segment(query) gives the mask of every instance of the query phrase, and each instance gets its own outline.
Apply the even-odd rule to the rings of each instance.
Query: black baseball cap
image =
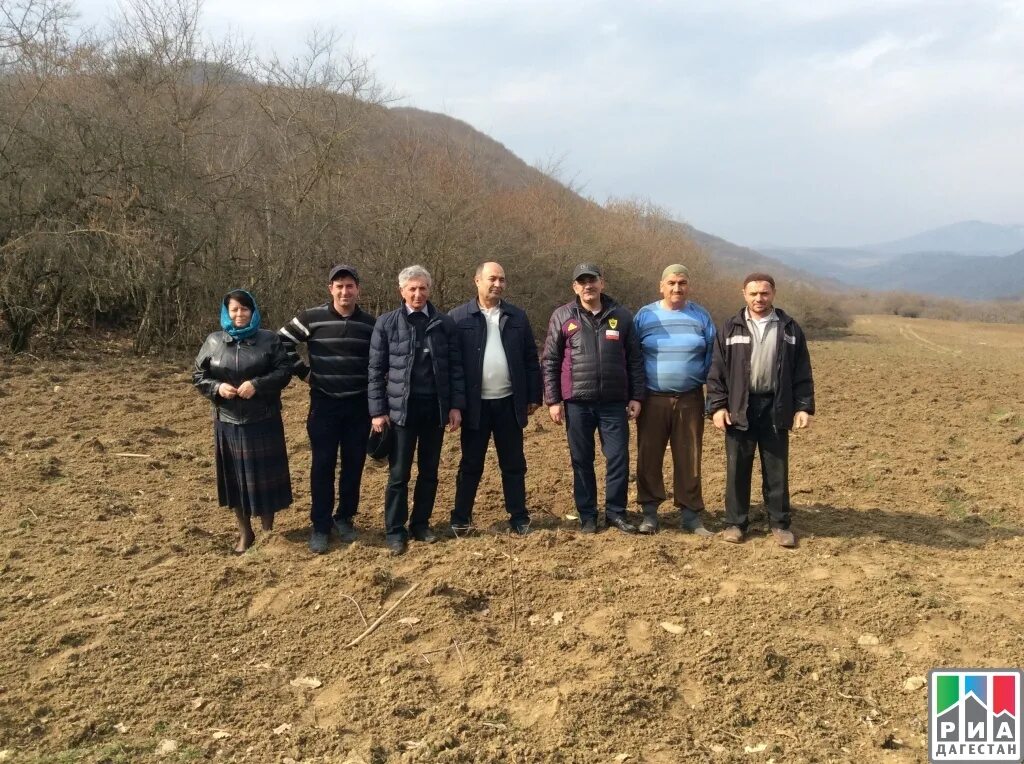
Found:
[[[354,267],[348,265],[340,264],[335,266],[330,270],[328,282],[332,282],[341,277],[345,276],[349,276],[355,281],[357,285],[360,283],[360,278],[358,272]]]
[[[592,263],[583,263],[576,266],[573,272],[573,281],[577,280],[582,276],[593,276],[599,278],[603,277],[600,267]]]

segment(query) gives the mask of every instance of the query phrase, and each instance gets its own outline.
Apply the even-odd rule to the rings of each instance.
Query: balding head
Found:
[[[474,281],[476,285],[478,300],[481,306],[489,308],[497,306],[503,295],[506,283],[505,272],[501,265],[495,262],[484,262],[477,267]]]

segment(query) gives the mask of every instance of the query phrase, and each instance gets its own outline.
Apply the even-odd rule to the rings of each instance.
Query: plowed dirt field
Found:
[[[474,538],[412,545],[405,558],[388,558],[381,533],[384,468],[370,463],[364,483],[360,541],[318,557],[307,552],[309,447],[305,436],[306,388],[296,380],[285,393],[285,417],[296,502],[245,556],[233,556],[233,520],[216,502],[208,405],[190,386],[187,358],[135,358],[118,341],[89,343],[52,357],[0,360],[0,762],[227,761],[278,762],[924,762],[927,713],[921,678],[934,666],[1024,667],[1024,328],[862,316],[844,338],[811,343],[819,413],[810,430],[792,437],[792,489],[799,548],[782,550],[761,529],[740,547],[680,534],[671,506],[662,507],[666,530],[650,539],[609,531],[581,538],[570,521],[571,478],[564,432],[539,411],[527,431],[529,501],[538,531],[523,539],[507,536],[494,457],[479,494]],[[721,435],[707,427],[703,479],[711,529],[721,528],[724,461]],[[454,491],[459,438],[447,437],[435,521],[446,521]],[[359,645],[348,643],[415,585],[416,589]]]

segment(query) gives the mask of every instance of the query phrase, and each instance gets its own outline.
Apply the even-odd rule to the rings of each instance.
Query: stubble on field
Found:
[[[309,446],[305,436],[306,387],[296,380],[285,393],[285,418],[296,501],[249,553],[235,558],[231,515],[217,506],[207,405],[190,387],[185,362],[130,358],[118,343],[98,344],[59,360],[6,360],[0,371],[0,746],[10,761],[177,761],[204,760],[338,762],[636,761],[917,762],[925,759],[926,705],[920,678],[932,667],[1024,666],[1024,503],[1020,495],[1024,440],[1024,328],[864,316],[840,339],[812,343],[819,413],[811,429],[791,437],[791,484],[799,549],[781,550],[759,525],[741,547],[679,534],[671,498],[662,508],[663,533],[649,539],[608,531],[580,538],[570,520],[572,478],[563,431],[538,411],[527,428],[528,498],[537,531],[525,539],[507,536],[496,460],[492,451],[478,498],[475,536],[428,546],[414,542],[405,558],[388,558],[381,533],[385,468],[367,463],[358,542],[318,558],[307,551]],[[709,528],[721,528],[724,461],[721,436],[709,425],[704,438],[704,486]],[[445,525],[454,494],[459,438],[447,435],[434,522]],[[414,586],[418,585],[372,634],[353,647],[346,646]]]

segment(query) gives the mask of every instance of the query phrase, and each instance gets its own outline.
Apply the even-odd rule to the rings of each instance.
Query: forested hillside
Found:
[[[538,327],[569,294],[570,267],[583,259],[606,266],[610,293],[633,308],[655,297],[657,277],[665,263],[684,261],[693,271],[696,297],[721,317],[740,303],[735,274],[717,275],[714,261],[654,205],[630,200],[598,204],[519,160],[496,141],[449,117],[391,105],[363,59],[341,54],[333,37],[314,38],[305,57],[290,61],[256,59],[231,42],[204,43],[197,5],[187,0],[134,0],[111,30],[81,38],[71,36],[71,7],[55,0],[22,0],[5,6],[0,25],[0,315],[4,345],[23,351],[36,331],[56,336],[84,327],[127,328],[139,352],[166,344],[189,346],[212,328],[221,294],[233,286],[253,289],[271,326],[302,306],[324,298],[326,268],[341,260],[363,271],[364,303],[372,312],[386,309],[397,300],[395,275],[405,264],[422,263],[435,274],[435,302],[446,309],[466,298],[474,265],[493,258],[506,265],[514,300],[526,306]],[[813,329],[845,322],[812,288],[783,290],[785,305]]]

